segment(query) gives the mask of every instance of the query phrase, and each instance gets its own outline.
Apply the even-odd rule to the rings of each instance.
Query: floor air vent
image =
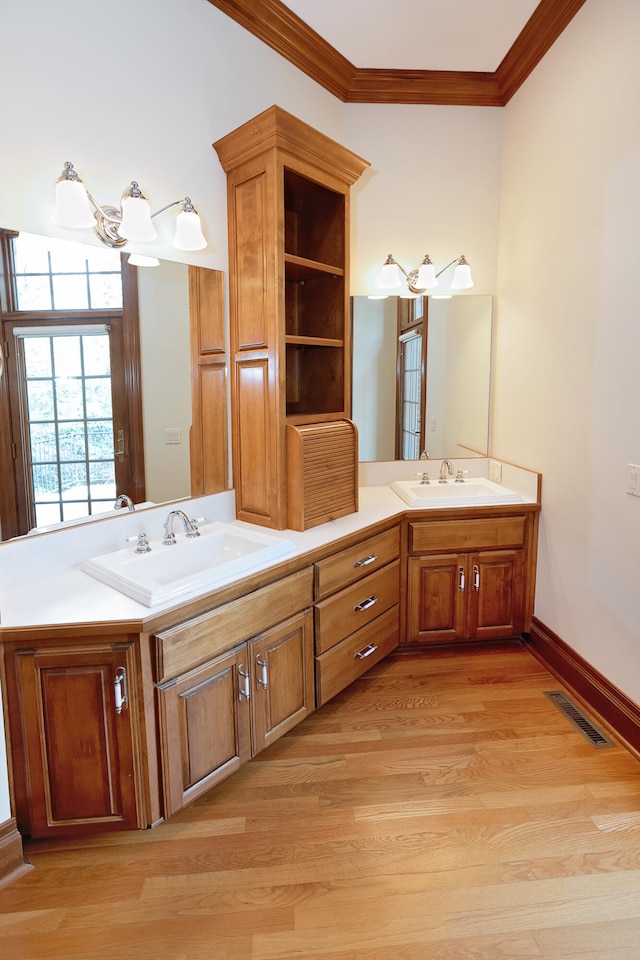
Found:
[[[598,748],[616,747],[616,743],[599,729],[595,727],[591,721],[587,719],[577,706],[561,691],[544,691],[544,695],[562,712],[571,723],[593,747]]]

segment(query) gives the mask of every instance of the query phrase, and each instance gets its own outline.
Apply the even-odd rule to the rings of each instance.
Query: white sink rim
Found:
[[[444,485],[435,480],[428,484],[421,484],[419,480],[392,481],[391,488],[410,507],[416,509],[433,509],[449,507],[485,506],[526,502],[525,498],[518,493],[483,477],[475,477],[459,482],[449,479]]]
[[[189,539],[181,533],[176,533],[176,545],[165,546],[160,538],[149,541],[151,553],[137,555],[134,542],[127,548],[106,553],[89,559],[80,565],[83,571],[105,584],[149,607],[178,599],[197,596],[217,587],[233,582],[296,553],[298,548],[291,540],[267,532],[247,530],[229,523],[217,521],[200,527],[200,537]],[[231,552],[231,545],[238,547],[243,544],[247,547],[246,552],[232,557],[221,563],[215,561],[224,545]],[[180,575],[180,564],[193,567],[187,575]],[[173,566],[177,568],[175,577],[170,574]]]

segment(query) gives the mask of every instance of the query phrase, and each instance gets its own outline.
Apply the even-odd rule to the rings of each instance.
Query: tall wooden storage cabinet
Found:
[[[292,526],[298,530],[357,510],[357,441],[351,420],[351,357],[349,313],[349,189],[369,163],[275,105],[214,144],[228,180],[231,339],[233,468],[238,518],[277,529]],[[317,426],[319,454],[294,455],[287,470],[287,424],[291,430],[311,423]],[[321,424],[334,425],[342,420],[354,439],[328,458]],[[304,492],[323,490],[332,489],[327,515],[320,509],[305,509]],[[342,470],[335,460],[343,455],[351,459]],[[312,470],[312,478],[295,476],[302,469]],[[309,442],[307,436],[291,447]]]

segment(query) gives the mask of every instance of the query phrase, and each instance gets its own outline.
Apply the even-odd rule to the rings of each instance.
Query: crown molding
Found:
[[[209,0],[209,2],[261,40],[342,101],[348,103],[387,103],[492,106],[505,106],[575,15],[586,0],[542,0],[495,72],[478,72],[414,70],[393,70],[357,68],[279,0]]]

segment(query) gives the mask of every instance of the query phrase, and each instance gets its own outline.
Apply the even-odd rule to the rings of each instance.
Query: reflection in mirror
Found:
[[[145,471],[145,504],[155,504],[189,497],[191,493],[190,460],[190,431],[192,415],[189,297],[189,268],[187,264],[161,260],[159,267],[137,269],[140,332],[142,409]],[[7,466],[0,464],[0,486]],[[95,251],[96,247],[86,246],[87,251]]]
[[[466,295],[445,299],[429,298],[422,329],[426,328],[425,409],[419,401],[418,418],[413,425],[424,429],[423,442],[430,458],[486,456],[488,452],[492,297],[487,295]],[[398,298],[371,300],[366,297],[353,297],[352,302],[353,334],[353,392],[352,415],[358,427],[360,461],[402,459],[396,452],[398,377],[398,354],[400,343]]]

